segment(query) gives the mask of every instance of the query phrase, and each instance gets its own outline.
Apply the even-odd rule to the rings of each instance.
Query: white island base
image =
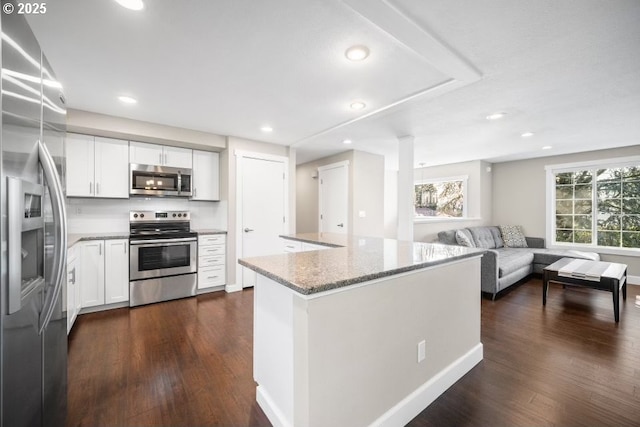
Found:
[[[305,296],[260,274],[255,287],[254,314],[254,377],[257,384],[257,401],[274,426],[403,426],[418,414],[455,382],[482,360],[483,348],[480,339],[480,257],[472,257]],[[425,340],[425,359],[418,363],[419,343]]]

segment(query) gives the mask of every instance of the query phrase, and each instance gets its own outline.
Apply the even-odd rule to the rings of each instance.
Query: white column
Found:
[[[413,163],[414,153],[414,136],[405,136],[398,138],[398,180],[397,184],[398,222],[398,240],[403,240],[414,241],[413,231],[414,207],[413,201],[414,181],[414,167]]]

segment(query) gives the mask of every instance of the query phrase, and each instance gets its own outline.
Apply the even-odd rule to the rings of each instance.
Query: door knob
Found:
[[[336,226],[340,227],[344,227],[344,225],[345,224],[341,223]]]
[[[248,228],[244,228],[244,231],[245,233],[255,231],[252,229]]]

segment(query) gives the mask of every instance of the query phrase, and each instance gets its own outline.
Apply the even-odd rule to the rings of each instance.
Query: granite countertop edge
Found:
[[[341,245],[325,242],[320,241],[311,239],[312,238],[305,238],[296,236],[288,235],[279,235],[279,237],[284,239],[306,243],[333,248],[338,248],[343,247],[345,246]]]
[[[477,250],[469,253],[449,257],[445,259],[439,259],[401,267],[394,269],[382,271],[342,280],[327,283],[310,288],[300,287],[278,275],[240,259],[238,263],[279,283],[303,295],[310,295],[344,287],[377,279],[391,276],[411,271],[449,263],[454,261],[481,256],[487,251],[483,250]]]
[[[125,239],[129,239],[129,232],[110,232],[108,233],[71,233],[67,235],[67,248],[71,247],[77,243],[82,241],[101,240]]]
[[[77,243],[83,241],[102,240],[125,239],[129,239],[130,235],[128,231],[126,232],[121,232],[88,233],[69,233],[67,236],[67,248],[70,248]],[[200,235],[227,234],[227,230],[211,229],[203,229],[199,230],[195,230]]]

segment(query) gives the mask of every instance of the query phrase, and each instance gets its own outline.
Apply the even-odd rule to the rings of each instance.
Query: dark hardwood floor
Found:
[[[621,303],[620,324],[614,323],[611,293],[551,285],[546,308],[542,306],[541,280],[534,277],[496,300],[482,299],[482,341],[484,345],[484,360],[412,421],[409,426],[640,426],[640,307],[634,306],[640,287],[629,286],[627,302]],[[69,339],[69,405],[68,426],[123,426],[146,425],[186,426],[264,426],[271,425],[255,402],[255,384],[252,378],[252,344],[253,290],[230,294],[218,293],[131,309],[122,309],[80,316]]]

